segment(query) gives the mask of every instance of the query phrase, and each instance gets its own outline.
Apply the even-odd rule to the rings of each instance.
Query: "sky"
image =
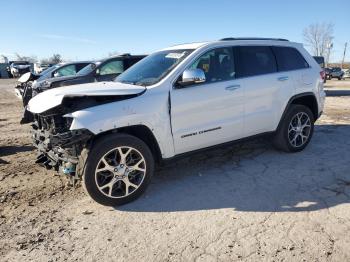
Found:
[[[4,54],[10,58],[16,53],[27,56],[35,56],[40,59],[48,57],[55,53],[60,53],[65,60],[78,60],[97,59],[108,56],[111,52],[138,54],[146,54],[173,45],[184,43],[215,40],[226,37],[270,37],[285,38],[297,42],[303,42],[302,32],[304,28],[313,23],[334,23],[334,48],[330,61],[341,61],[345,42],[350,42],[350,5],[349,0],[296,0],[292,1],[262,0],[217,0],[213,1],[207,0],[129,0],[125,1],[109,0],[90,1],[74,0],[46,1],[4,0],[0,3],[0,54]],[[345,59],[350,60],[350,46]]]

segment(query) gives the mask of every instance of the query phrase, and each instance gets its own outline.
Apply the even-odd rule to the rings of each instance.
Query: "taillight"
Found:
[[[326,74],[324,70],[320,72],[321,79],[324,80],[325,78],[325,76]]]

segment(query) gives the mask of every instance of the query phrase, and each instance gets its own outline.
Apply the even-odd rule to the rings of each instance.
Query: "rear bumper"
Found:
[[[325,92],[323,83],[319,83],[318,88],[315,94],[316,98],[317,98],[318,110],[318,119],[321,116],[324,110],[325,101],[326,97],[326,93]]]

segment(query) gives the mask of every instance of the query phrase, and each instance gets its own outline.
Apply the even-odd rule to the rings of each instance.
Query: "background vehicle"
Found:
[[[8,70],[10,73],[12,77],[18,77],[26,73],[31,71],[31,66],[32,66],[29,62],[25,61],[10,61],[10,65]]]
[[[31,98],[39,93],[49,89],[64,86],[103,81],[112,81],[114,78],[140,60],[146,56],[144,55],[138,55],[136,56],[127,54],[112,57],[96,62],[87,62],[75,64],[73,63],[67,64],[49,73],[55,77],[49,78],[46,75],[36,80],[31,87],[25,89],[23,100],[24,108]],[[32,121],[32,115],[25,109],[23,118],[21,120],[22,124]],[[82,65],[86,65],[78,72],[74,73],[77,69],[82,67]]]
[[[324,71],[325,69],[325,73],[326,79],[330,79],[331,68],[325,68]]]
[[[346,79],[346,78],[350,78],[350,69],[346,69],[345,71],[344,69],[344,73],[343,78]]]
[[[34,66],[34,73],[36,74],[40,74],[45,70],[55,65],[56,64],[45,63],[47,64],[43,63],[35,63]]]
[[[38,77],[37,82],[40,82],[46,79],[64,76],[68,76],[76,74],[79,71],[87,65],[91,63],[91,61],[76,61],[74,62],[59,63],[45,70],[41,73],[39,79]]]
[[[38,82],[44,81],[46,79],[53,78],[56,76],[74,74],[79,70],[87,65],[92,62],[84,61],[77,61],[79,62],[62,63],[54,65],[48,68],[39,74],[35,74],[31,72],[29,72],[23,75],[18,79],[18,83],[15,87],[15,92],[18,97],[23,100],[25,106],[31,97],[31,88]],[[26,89],[28,91],[25,100],[23,95]]]
[[[22,75],[18,80],[18,82],[15,87],[15,94],[21,99],[23,98],[23,94],[26,88],[28,87],[28,88],[32,86],[33,82],[40,78],[48,77],[49,79],[51,76],[51,72],[63,65],[64,64],[57,64],[45,70],[39,74],[28,72]]]
[[[52,82],[57,78],[74,76],[75,75],[82,69],[86,66],[92,63],[90,62],[92,61],[77,61],[79,62],[74,62],[66,63],[62,64],[56,68],[52,70],[52,67],[43,72],[43,74],[35,81],[33,83],[31,87],[31,93],[27,95],[28,102],[30,98],[40,92],[47,89],[48,83]]]
[[[127,69],[140,60],[146,56],[144,55],[134,55],[127,54],[123,55],[112,57],[96,62],[89,63],[85,67],[75,74],[66,75],[62,75],[59,77],[48,79],[42,81],[38,80],[37,84],[33,87],[36,93],[39,93],[45,90],[49,89],[63,86],[72,85],[95,82],[106,81],[110,81]]]
[[[36,161],[46,167],[61,171],[70,176],[73,181],[81,179],[88,194],[97,202],[106,205],[119,205],[127,203],[137,198],[145,191],[154,171],[155,164],[183,154],[262,134],[271,134],[276,147],[287,152],[297,152],[303,150],[311,140],[315,120],[322,114],[325,97],[323,89],[323,71],[317,63],[300,44],[281,39],[227,38],[218,41],[179,45],[158,51],[148,56],[123,73],[112,82],[96,83],[57,88],[46,91],[31,99],[27,108],[34,114],[33,133],[34,144],[41,154]]]
[[[85,61],[80,61],[78,62],[64,63],[55,65],[43,71],[40,75],[36,75],[31,73],[28,73],[24,75],[19,79],[18,83],[15,87],[15,92],[18,97],[23,101],[24,111],[23,116],[20,122],[22,124],[28,123],[28,122],[32,121],[33,115],[25,108],[31,98],[36,94],[37,86],[44,82],[46,78],[47,79],[58,77],[64,75],[68,76],[74,74],[81,69],[92,62]]]
[[[340,67],[334,67],[333,69],[332,67],[328,75],[328,77],[329,79],[336,78],[339,80],[341,80],[343,77],[344,73]]]

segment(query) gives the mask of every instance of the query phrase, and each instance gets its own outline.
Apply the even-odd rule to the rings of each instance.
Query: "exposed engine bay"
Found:
[[[54,169],[70,176],[74,180],[79,179],[79,174],[77,174],[75,169],[78,162],[79,156],[84,147],[88,147],[88,141],[92,138],[93,134],[85,129],[69,131],[69,127],[71,123],[72,118],[65,118],[59,115],[52,115],[46,116],[35,114],[34,119],[32,133],[33,143],[37,148],[39,153],[36,162],[37,163],[42,165],[48,169]]]

